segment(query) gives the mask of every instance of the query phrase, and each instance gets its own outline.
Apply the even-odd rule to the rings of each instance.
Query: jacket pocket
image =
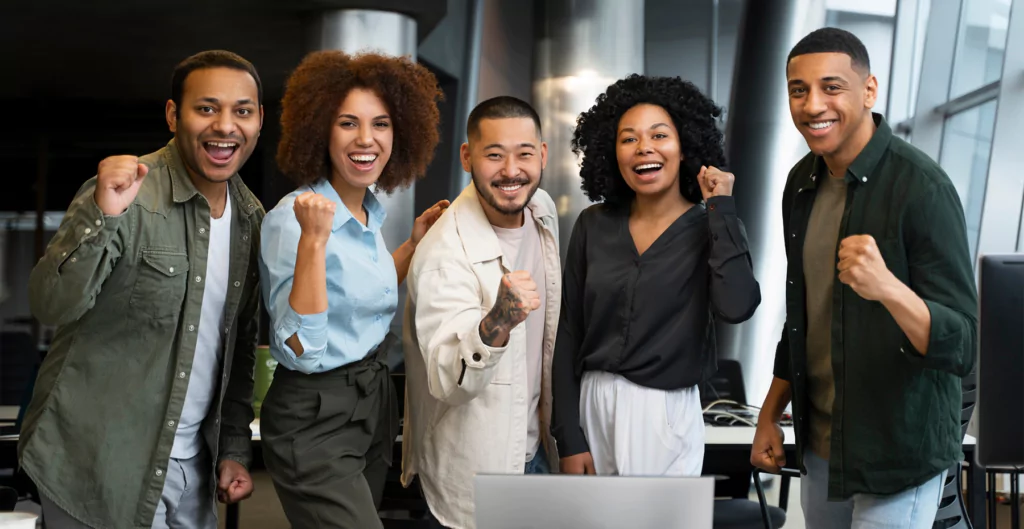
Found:
[[[154,319],[162,319],[175,317],[179,314],[187,288],[189,265],[188,257],[186,253],[165,250],[143,249],[135,281],[129,303],[132,309]]]

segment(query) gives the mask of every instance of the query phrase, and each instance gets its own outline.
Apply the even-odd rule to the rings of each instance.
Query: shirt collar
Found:
[[[335,202],[336,209],[332,228],[332,232],[341,229],[346,223],[353,222],[361,228],[374,232],[379,231],[387,215],[383,206],[373,193],[367,188],[362,204],[368,213],[367,218],[367,225],[363,226],[352,214],[350,210],[345,206],[336,190],[326,178],[321,178],[309,187],[315,192],[321,194]]]
[[[882,115],[877,113],[872,113],[872,118],[876,126],[876,130],[867,144],[850,165],[844,177],[847,184],[866,184],[873,178],[873,174],[884,154],[888,149],[893,136],[892,131]],[[815,156],[812,172],[809,176],[810,181],[804,188],[812,188],[816,187],[817,178],[830,176],[829,170],[822,156]]]

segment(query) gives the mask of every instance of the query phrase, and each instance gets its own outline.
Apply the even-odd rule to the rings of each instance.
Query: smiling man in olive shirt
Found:
[[[955,188],[940,166],[894,134],[882,117],[871,112],[879,88],[863,44],[849,32],[827,27],[809,34],[791,50],[786,68],[792,119],[812,151],[791,170],[782,201],[788,263],[786,324],[776,352],[774,379],[761,412],[751,454],[751,464],[773,472],[786,463],[778,421],[787,404],[792,400],[799,464],[804,473],[801,503],[808,527],[932,528],[947,468],[961,458],[961,378],[971,371],[976,347],[977,301],[963,211]]]
[[[46,526],[50,529],[213,528],[217,526],[215,495],[229,504],[245,498],[253,491],[250,475],[253,372],[259,308],[257,255],[263,208],[236,173],[253,152],[262,123],[261,88],[255,68],[247,60],[227,51],[208,51],[190,57],[176,67],[164,113],[174,138],[161,150],[141,157],[115,156],[101,161],[96,177],[82,185],[44,255],[31,272],[29,288],[32,312],[42,323],[58,326],[49,351],[42,364],[18,444],[21,464],[40,489]]]

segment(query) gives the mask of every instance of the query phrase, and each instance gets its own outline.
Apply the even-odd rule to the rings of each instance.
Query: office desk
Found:
[[[705,474],[750,474],[749,453],[755,430],[752,426],[707,426],[704,470]],[[986,475],[984,469],[974,463],[975,438],[966,435],[963,445],[967,478],[965,484],[967,490],[966,499],[969,516],[976,527],[983,527],[986,519]],[[18,438],[14,435],[0,437],[0,468],[14,468],[17,463],[16,450]],[[252,423],[254,450],[254,468],[262,467],[262,454],[258,420]],[[788,461],[795,462],[795,446],[792,428],[784,428],[785,446]],[[238,529],[239,504],[227,507],[226,529]],[[740,484],[721,484],[725,486],[748,489],[749,483]],[[397,436],[395,448],[396,453],[400,453],[401,436]],[[393,468],[400,467],[400,457]]]

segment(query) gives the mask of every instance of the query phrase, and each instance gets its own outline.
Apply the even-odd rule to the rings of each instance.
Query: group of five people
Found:
[[[175,69],[165,118],[175,138],[155,154],[106,158],[79,192],[30,279],[32,311],[41,322],[58,327],[38,378],[19,441],[20,464],[39,487],[48,528],[216,527],[215,499],[231,504],[251,495],[253,365],[261,303],[270,315],[269,349],[279,364],[261,410],[263,458],[286,515],[294,527],[380,528],[378,511],[399,425],[397,400],[385,355],[397,337],[389,333],[401,283],[408,279],[403,342],[407,380],[401,481],[421,487],[435,527],[473,528],[473,475],[480,472],[698,476],[704,460],[704,426],[699,387],[716,371],[715,322],[743,323],[762,302],[744,229],[733,198],[734,175],[726,171],[719,107],[688,81],[633,75],[612,84],[578,120],[570,148],[581,158],[582,190],[595,203],[576,218],[564,263],[559,254],[558,207],[540,186],[549,151],[532,106],[508,95],[483,101],[471,112],[459,160],[473,180],[454,201],[441,200],[417,217],[408,240],[389,252],[380,231],[387,214],[374,194],[392,192],[424,176],[439,140],[436,79],[408,58],[326,51],[309,54],[289,77],[282,105],[278,166],[298,187],[267,213],[237,174],[255,147],[263,120],[262,89],[255,67],[231,52],[209,51],[188,58]],[[812,151],[791,170],[782,203],[787,254],[786,324],[776,352],[775,377],[758,421],[750,463],[773,472],[786,464],[778,421],[792,401],[800,469],[807,473],[801,501],[809,527],[931,527],[946,469],[960,457],[959,379],[971,370],[976,336],[976,298],[962,209],[954,186],[938,165],[896,136],[873,108],[878,89],[863,44],[848,32],[825,27],[800,40],[786,63],[791,118]]]

